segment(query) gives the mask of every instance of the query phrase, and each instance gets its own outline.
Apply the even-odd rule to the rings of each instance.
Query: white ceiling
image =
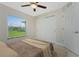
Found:
[[[31,7],[21,7],[21,5],[26,4],[28,4],[28,2],[23,3],[25,2],[1,2],[0,4],[2,4],[15,9],[22,12],[32,16],[36,16],[41,14],[46,13],[50,11],[54,11],[62,7],[68,3],[69,2],[39,2],[38,4],[44,5],[47,6],[47,9],[38,8],[37,6],[36,11],[36,12],[33,11]]]

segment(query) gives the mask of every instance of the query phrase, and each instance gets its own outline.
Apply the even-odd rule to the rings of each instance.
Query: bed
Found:
[[[55,54],[53,54],[54,51],[53,44],[45,41],[32,39],[23,39],[25,40],[20,40],[9,42],[8,42],[5,44],[1,42],[0,43],[0,56],[3,57],[7,57],[5,56],[12,57],[51,57]]]

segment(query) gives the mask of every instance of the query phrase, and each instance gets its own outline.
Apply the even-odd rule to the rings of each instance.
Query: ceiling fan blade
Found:
[[[48,7],[41,5],[37,5],[38,7],[46,9]]]
[[[40,2],[29,2],[32,4],[38,3]]]
[[[21,7],[26,7],[31,5],[29,4],[27,5],[21,5]]]
[[[35,2],[38,3],[40,2]]]
[[[33,11],[35,12],[36,10],[34,7]]]

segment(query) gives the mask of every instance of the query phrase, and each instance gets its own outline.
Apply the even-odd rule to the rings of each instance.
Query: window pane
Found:
[[[8,38],[20,37],[25,35],[26,33],[26,21],[23,19],[19,17],[13,16],[8,16]]]

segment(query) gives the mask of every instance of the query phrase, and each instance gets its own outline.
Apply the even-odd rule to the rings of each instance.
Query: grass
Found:
[[[27,32],[15,31],[9,31],[8,36],[8,38],[12,38],[24,36],[26,33]]]

